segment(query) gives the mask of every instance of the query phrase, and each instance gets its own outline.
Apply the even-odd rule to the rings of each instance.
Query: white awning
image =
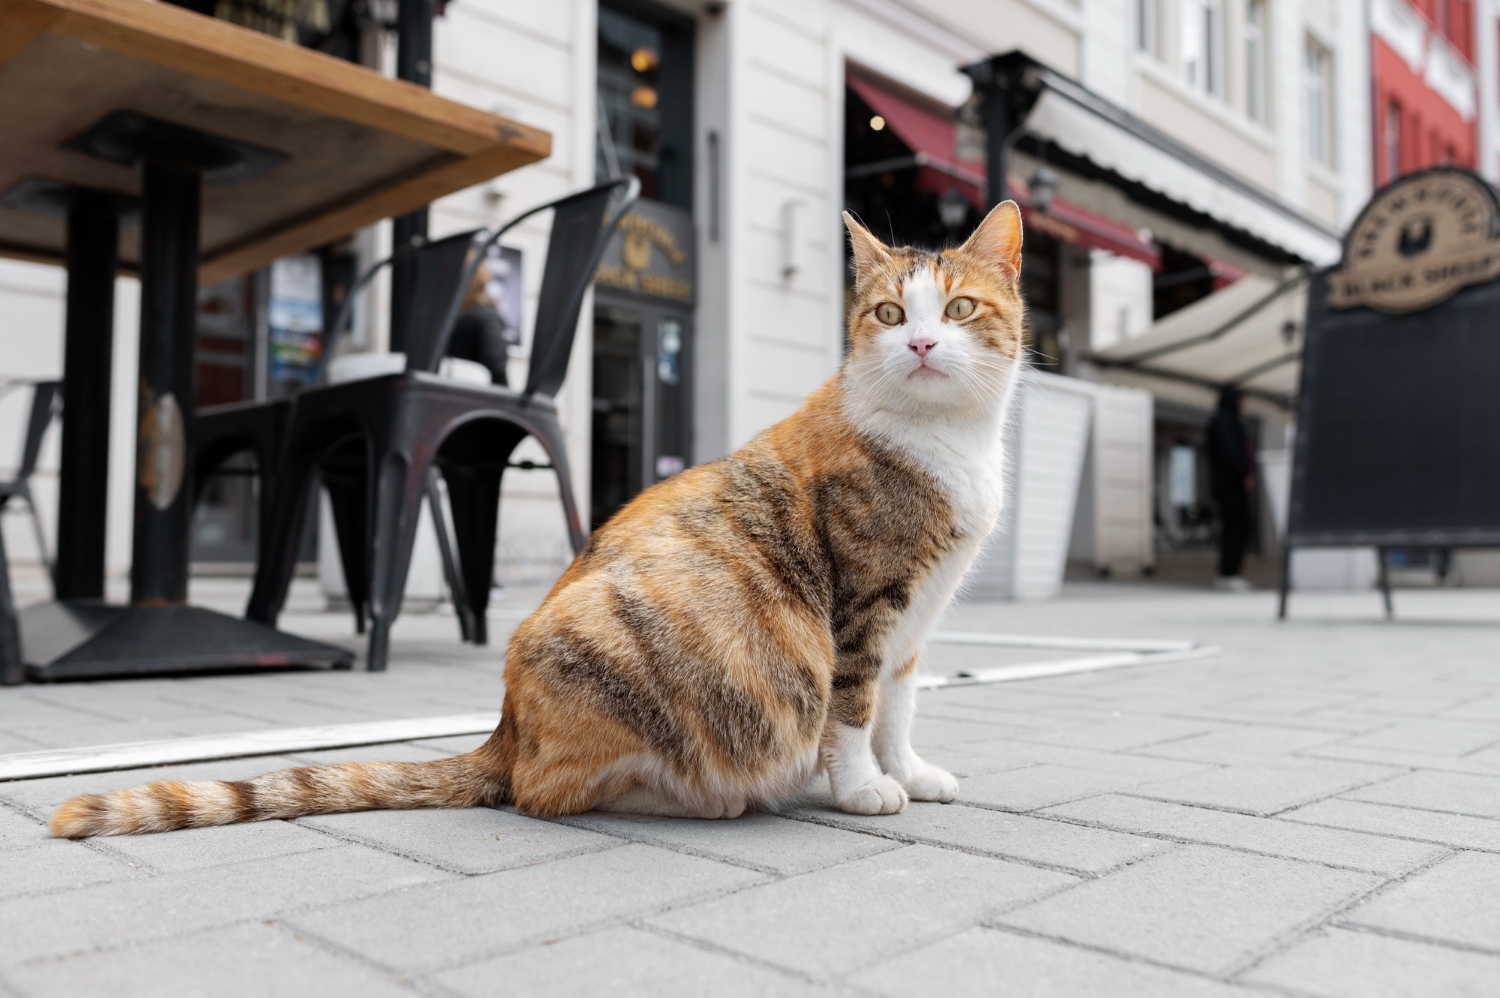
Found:
[[[1340,239],[1332,229],[1292,208],[1099,98],[1071,81],[1045,70],[1041,75],[1042,89],[1024,123],[1027,131],[1124,178],[1317,266],[1335,264],[1341,257]]]
[[[1306,305],[1306,281],[1297,275],[1280,282],[1251,274],[1229,286],[1167,316],[1140,335],[1094,353],[1094,359],[1105,366],[1118,367],[1215,386],[1230,385],[1287,399],[1297,393]]]

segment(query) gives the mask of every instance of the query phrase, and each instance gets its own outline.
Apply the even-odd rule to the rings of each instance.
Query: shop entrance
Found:
[[[690,316],[687,311],[599,291],[595,301],[591,478],[591,527],[596,529],[640,491],[683,470],[690,462]]]

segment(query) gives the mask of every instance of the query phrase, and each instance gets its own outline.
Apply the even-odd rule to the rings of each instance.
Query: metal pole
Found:
[[[67,222],[67,291],[57,550],[54,568],[54,590],[58,600],[104,598],[115,277],[118,264],[118,216],[111,198],[80,192],[70,209]]]
[[[1009,81],[1002,76],[993,79],[985,92],[983,113],[986,127],[986,162],[987,174],[986,193],[987,207],[992,208],[1008,199],[1008,179],[1010,152],[1009,138],[1012,127],[1012,117],[1010,103]]]
[[[131,599],[133,605],[181,605],[187,601],[191,491],[187,486],[186,428],[193,412],[199,222],[201,203],[201,170],[183,163],[147,160],[142,165],[144,199],[141,246],[141,302],[138,427]]]
[[[434,0],[399,0],[397,27],[398,38],[397,77],[430,89],[432,76],[432,43],[435,9]],[[405,352],[406,319],[410,311],[413,279],[410,260],[398,259],[391,266],[391,334],[390,349],[394,352]],[[393,220],[393,250],[424,242],[428,234],[428,211],[425,207]]]

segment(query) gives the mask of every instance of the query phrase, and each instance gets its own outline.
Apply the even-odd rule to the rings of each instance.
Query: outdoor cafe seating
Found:
[[[233,454],[249,449],[255,454],[262,482],[260,555],[246,617],[274,626],[287,596],[315,477],[328,489],[344,576],[359,631],[369,617],[368,669],[381,670],[388,664],[390,626],[399,611],[423,500],[429,501],[463,638],[483,645],[487,640],[486,613],[494,564],[501,480],[509,467],[549,467],[555,475],[574,552],[585,543],[564,442],[552,399],[566,376],[581,305],[606,242],[639,192],[638,180],[622,177],[535,207],[496,230],[461,233],[405,250],[413,271],[413,306],[406,313],[404,370],[335,383],[323,377],[288,400],[206,408],[192,423],[193,467],[201,482]],[[490,247],[521,222],[549,210],[553,215],[526,381],[522,390],[463,382],[438,375],[466,290]],[[396,257],[377,263],[356,282],[326,335],[322,370],[326,372],[358,297]],[[547,453],[547,466],[511,462],[512,453],[529,436]],[[456,543],[450,541],[435,479],[440,472],[447,486]]]

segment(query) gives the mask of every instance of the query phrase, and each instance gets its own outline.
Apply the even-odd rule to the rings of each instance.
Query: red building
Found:
[[[1379,188],[1403,174],[1434,165],[1478,166],[1479,147],[1475,49],[1475,8],[1473,0],[1373,0],[1371,10],[1374,182]]]

